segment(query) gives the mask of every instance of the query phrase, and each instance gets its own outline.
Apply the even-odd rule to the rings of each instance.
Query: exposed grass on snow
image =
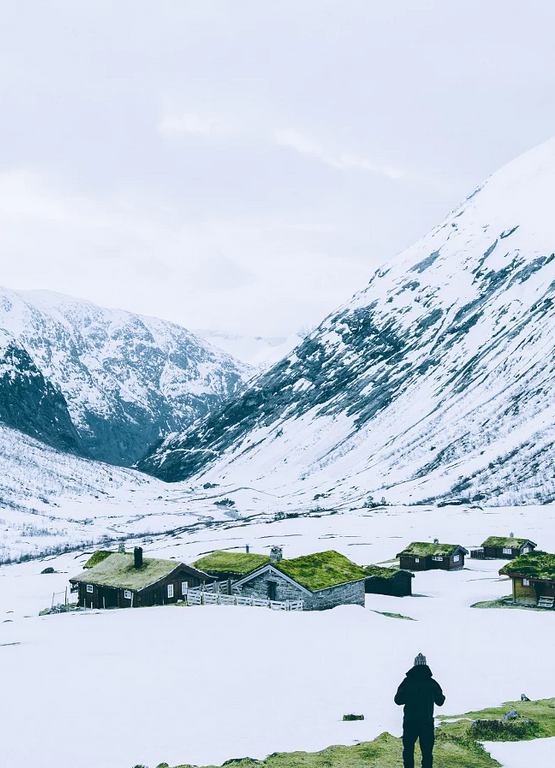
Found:
[[[511,596],[494,600],[482,601],[475,603],[470,606],[471,608],[488,609],[511,609],[528,610],[540,612],[545,612],[550,609],[540,608],[532,604],[528,605],[523,603],[514,603]]]
[[[405,620],[414,621],[416,620],[411,617],[396,613],[384,611],[380,611],[372,609],[374,613],[375,613],[391,618],[400,619]]]
[[[260,761],[248,758],[227,760],[223,765],[238,768],[252,768],[256,765],[260,768],[403,768],[401,739],[394,737],[388,733],[383,733],[371,742],[363,742],[354,746],[332,746],[320,752],[314,753],[299,752],[287,753],[275,753]],[[434,765],[438,768],[461,768],[468,765],[474,768],[494,768],[500,765],[474,739],[457,738],[445,733],[438,733],[434,753]],[[194,768],[189,765],[183,765],[175,768]],[[212,766],[205,768],[216,768]]]
[[[507,722],[512,724],[513,732],[511,736],[511,726],[496,736],[494,727],[488,735],[479,735],[480,739],[491,741],[499,740],[504,741],[516,741],[555,737],[555,698],[534,701],[518,701],[506,702],[500,707],[485,709],[481,711],[465,713],[457,717],[462,718],[454,722],[443,723],[442,730],[446,729],[449,733],[458,736],[470,735],[473,720],[483,720],[499,721],[507,713],[512,710],[517,710],[519,718]],[[534,727],[530,728],[519,727],[523,719],[530,719]],[[441,714],[437,720],[451,719]]]

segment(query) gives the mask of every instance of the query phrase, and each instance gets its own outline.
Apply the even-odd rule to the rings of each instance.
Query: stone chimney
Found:
[[[510,538],[514,538],[514,532],[511,531],[509,535]]]
[[[439,546],[439,539],[435,538],[433,542],[433,544],[437,546],[438,544]]]
[[[136,569],[140,569],[143,565],[143,549],[140,547],[135,547],[134,550],[134,566]]]
[[[277,546],[272,546],[270,556],[270,563],[274,563],[278,562],[282,560],[283,556],[282,548]]]

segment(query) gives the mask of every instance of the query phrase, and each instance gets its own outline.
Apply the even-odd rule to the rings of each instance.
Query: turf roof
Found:
[[[532,543],[529,539],[509,537],[502,537],[490,536],[483,542],[482,547],[501,547],[518,549],[528,542]]]
[[[508,575],[521,576],[550,581],[555,581],[555,554],[548,553],[540,551],[535,551],[520,556],[509,562],[504,567],[500,569],[499,573]]]
[[[83,566],[83,568],[88,569],[93,567],[101,562],[115,552],[103,550],[99,550],[93,553],[93,554]]]
[[[407,574],[412,577],[415,575],[408,571],[396,568],[391,568],[383,567],[375,565],[371,565],[363,567],[367,577],[377,577],[386,579],[390,579],[394,577],[399,573],[403,573]]]
[[[331,550],[286,560],[271,564],[277,569],[311,591],[316,591],[341,584],[366,578],[366,573],[364,569],[336,551]]]
[[[193,566],[206,572],[229,572],[244,575],[268,562],[270,558],[266,555],[242,552],[215,551],[199,559],[193,563]]]
[[[422,557],[433,556],[438,556],[449,557],[455,554],[458,549],[464,549],[458,545],[441,543],[437,544],[426,542],[413,542],[401,552],[396,557],[403,555]]]
[[[180,565],[179,561],[144,558],[141,569],[134,568],[134,558],[125,553],[113,553],[101,562],[70,580],[72,582],[80,582],[109,587],[129,589],[139,591],[155,583],[168,575]]]

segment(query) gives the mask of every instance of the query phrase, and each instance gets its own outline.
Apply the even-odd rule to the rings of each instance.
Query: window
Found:
[[[129,590],[124,590],[124,598],[127,599],[131,599],[132,597],[132,592]]]
[[[522,581],[522,585],[525,587],[529,587],[530,585],[530,580],[525,578],[523,578]]]
[[[526,554],[526,553],[530,552],[530,547],[524,547],[522,550],[522,554]]]
[[[181,585],[181,590],[183,595],[187,594],[188,590],[188,583],[187,581],[183,581]]]
[[[512,554],[512,548],[508,548],[504,547],[502,551],[503,551],[503,554]]]
[[[87,593],[92,593],[94,592],[94,588],[93,585],[87,583],[86,588]]]
[[[416,557],[415,559],[415,563],[419,563],[420,562],[420,558]]]
[[[453,562],[459,562],[460,560],[460,555],[457,555],[453,556]]]
[[[443,557],[439,556],[432,556],[432,560],[437,562],[441,562],[443,561]]]
[[[174,594],[174,585],[172,584],[168,584],[167,587],[167,594],[168,598],[173,598]]]

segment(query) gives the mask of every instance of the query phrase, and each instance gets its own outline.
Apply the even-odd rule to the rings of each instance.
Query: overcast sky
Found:
[[[301,326],[311,326],[365,285],[375,268],[427,232],[494,170],[520,153],[555,134],[555,3],[551,0],[437,0],[116,0],[4,0],[0,5],[0,284],[16,289],[45,288],[176,321],[185,326],[256,335],[288,335]]]

